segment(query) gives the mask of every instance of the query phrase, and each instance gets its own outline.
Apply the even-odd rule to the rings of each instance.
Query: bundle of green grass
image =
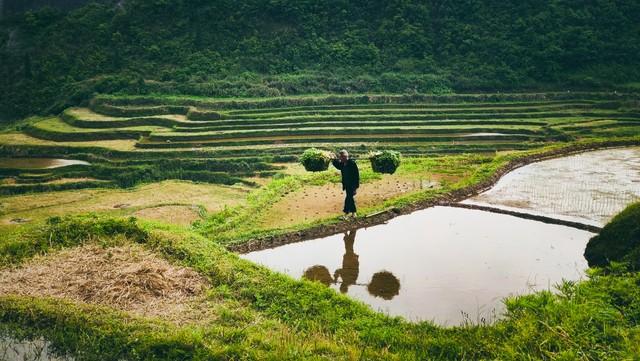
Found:
[[[396,151],[385,150],[381,151],[370,153],[369,158],[373,171],[377,173],[393,174],[399,166],[401,161],[401,154]]]
[[[311,148],[306,150],[305,150],[300,158],[300,161],[307,171],[317,172],[327,170],[331,160],[329,152],[320,150],[315,148]]]

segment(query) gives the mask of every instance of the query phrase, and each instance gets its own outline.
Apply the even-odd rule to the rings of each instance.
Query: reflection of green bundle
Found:
[[[307,269],[304,274],[303,277],[308,280],[312,281],[316,281],[321,283],[327,286],[334,282],[334,281],[330,274],[328,269],[324,266],[320,265],[316,265]]]
[[[390,300],[394,297],[399,294],[400,284],[399,280],[391,273],[387,271],[382,271],[374,274],[370,283],[369,283],[367,288],[370,294],[377,297],[380,297],[386,300]]]
[[[385,150],[385,151],[374,152],[369,155],[369,157],[373,171],[378,173],[382,173],[393,174],[400,165],[401,157],[400,153],[396,151]]]
[[[327,170],[330,162],[330,157],[328,152],[324,151],[314,148],[306,149],[300,158],[300,161],[303,165],[307,171],[311,171],[315,172]]]

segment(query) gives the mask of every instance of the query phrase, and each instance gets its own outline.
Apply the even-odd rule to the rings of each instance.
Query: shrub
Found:
[[[386,150],[384,151],[374,152],[369,155],[369,157],[373,171],[378,173],[382,173],[393,174],[400,165],[401,158],[401,154],[396,151]]]
[[[611,261],[620,262],[629,262],[634,269],[640,269],[640,262],[636,256],[640,251],[640,203],[636,203],[629,206],[623,211],[614,217],[602,230],[599,234],[590,239],[585,250],[584,255],[591,267],[596,266],[607,266]]]
[[[330,162],[330,157],[328,152],[324,151],[314,148],[309,149],[305,150],[300,158],[300,161],[303,165],[307,171],[317,172],[327,170]]]
[[[187,119],[195,121],[219,120],[224,118],[222,114],[216,111],[210,111],[198,110],[191,108],[186,115],[187,115]]]

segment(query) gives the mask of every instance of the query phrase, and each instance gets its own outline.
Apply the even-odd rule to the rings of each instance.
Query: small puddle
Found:
[[[47,169],[56,168],[73,165],[90,165],[90,163],[85,161],[79,160],[58,159],[50,158],[0,158],[0,168],[30,169]]]
[[[515,170],[506,175],[490,190],[461,203],[493,206],[508,209],[516,209],[547,216],[602,226],[612,217],[632,202],[640,200],[640,147],[601,150],[534,163]]]
[[[555,285],[564,280],[580,280],[588,266],[582,254],[592,233],[563,226],[547,224],[506,215],[451,207],[434,207],[390,220],[388,223],[319,239],[307,241],[241,255],[245,258],[296,278],[304,277],[321,282],[338,291],[369,304],[373,309],[395,316],[402,316],[412,321],[431,320],[442,325],[457,325],[467,322],[477,323],[490,322],[500,316],[504,309],[502,299],[510,295],[523,294],[539,290],[553,290]]]
[[[5,361],[73,361],[74,358],[67,356],[59,356],[54,353],[50,342],[43,339],[18,341],[19,340],[4,336],[0,336],[0,360]]]

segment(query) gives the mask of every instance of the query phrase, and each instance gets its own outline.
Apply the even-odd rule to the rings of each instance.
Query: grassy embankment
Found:
[[[640,276],[621,267],[603,270],[591,269],[588,281],[560,285],[558,294],[545,292],[508,299],[506,317],[492,325],[469,325],[452,328],[441,328],[428,323],[412,324],[397,318],[390,318],[371,311],[365,306],[314,283],[293,280],[242,260],[200,235],[169,227],[136,224],[130,221],[88,217],[78,217],[51,221],[4,239],[1,252],[3,265],[28,262],[29,257],[42,252],[55,253],[55,249],[93,241],[107,248],[119,242],[137,242],[177,264],[191,267],[206,277],[212,286],[207,292],[209,312],[216,315],[208,323],[178,326],[160,320],[134,317],[112,309],[93,305],[71,303],[59,300],[9,296],[0,297],[2,328],[16,337],[44,336],[62,350],[75,352],[84,359],[173,359],[240,358],[297,359],[309,358],[380,359],[577,359],[609,360],[630,359],[638,355],[640,296],[637,285]]]

